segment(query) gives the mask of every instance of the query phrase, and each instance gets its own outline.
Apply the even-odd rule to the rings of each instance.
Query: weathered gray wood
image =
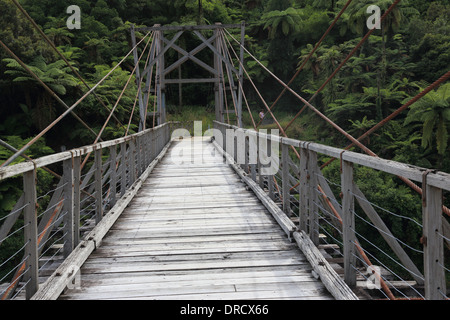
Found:
[[[138,136],[135,141],[135,161],[136,169],[135,167],[136,173],[136,177],[140,176],[142,172],[142,165],[141,150],[140,139]]]
[[[319,245],[319,219],[318,205],[319,200],[317,188],[318,184],[317,174],[316,170],[317,166],[317,153],[313,151],[308,151],[308,158],[309,190],[308,198],[309,210],[309,234],[310,238],[315,245]]]
[[[61,299],[110,299],[178,297],[190,294],[206,297],[211,291],[226,298],[232,286],[241,293],[264,292],[264,298],[271,289],[271,297],[318,298],[330,298],[324,286],[310,274],[311,267],[295,245],[288,241],[286,234],[260,202],[247,206],[238,205],[228,209],[221,204],[232,203],[233,196],[248,199],[249,192],[213,195],[222,187],[207,187],[204,202],[199,200],[195,208],[187,209],[180,206],[188,197],[191,187],[180,186],[202,172],[185,177],[177,175],[181,185],[165,194],[154,190],[159,188],[158,179],[164,179],[155,169],[145,186],[151,188],[150,196],[146,194],[138,195],[116,222],[101,244],[82,267],[82,289],[65,292]],[[230,187],[238,185],[240,190],[247,183],[258,185],[245,174],[243,181],[228,181]],[[223,158],[218,151],[214,157],[211,153],[204,166],[215,166],[213,159],[222,164]],[[202,199],[202,187],[193,187],[193,198]],[[167,161],[158,163],[169,170],[181,171]],[[183,189],[183,194],[172,203],[170,195]],[[216,199],[215,208],[209,208],[209,199]],[[165,208],[152,202],[165,203]],[[220,177],[208,176],[211,181]]]
[[[354,188],[354,193],[359,204],[364,211],[375,226],[380,232],[381,235],[397,256],[414,279],[415,279],[416,283],[422,285],[423,283],[423,275],[416,266],[403,249],[387,227],[376,211],[366,198],[357,185],[355,183]]]
[[[308,190],[307,186],[308,180],[307,175],[308,177],[308,167],[307,169],[308,161],[308,154],[304,148],[300,148],[300,166],[299,171],[300,171],[299,194],[299,226],[300,230],[307,231],[308,215]]]
[[[94,173],[95,179],[94,185],[95,193],[95,220],[97,225],[103,218],[103,208],[102,204],[103,200],[102,179],[103,168],[102,167],[102,149],[95,150],[95,158],[94,162],[95,170],[95,175]]]
[[[73,231],[74,237],[73,235],[74,248],[78,245],[80,241],[80,217],[81,205],[80,201],[81,197],[81,192],[80,188],[81,180],[81,156],[77,156],[73,158],[73,186],[74,184],[73,191],[73,216],[74,224]]]
[[[14,206],[10,213],[9,213],[7,218],[4,221],[0,228],[0,246],[8,234],[22,212],[22,209],[21,209],[24,205],[24,198],[22,194],[21,196]]]
[[[289,171],[289,164],[288,160],[289,156],[289,148],[286,144],[282,144],[281,149],[281,158],[282,180],[282,196],[283,210],[286,214],[290,215],[290,198],[289,194],[290,194]]]
[[[219,51],[212,45],[211,46],[211,41],[205,39],[201,33],[195,30],[193,31],[200,40],[207,45],[210,50],[221,59],[223,63],[225,63],[227,69],[231,70],[233,73],[238,74],[238,72],[234,67],[229,60],[227,55],[222,54],[223,50]],[[223,44],[224,45],[223,39],[221,39]],[[229,76],[231,75],[230,73]]]
[[[254,181],[250,179],[244,171],[238,166],[234,163],[234,159],[227,153],[224,153],[224,150],[215,142],[212,143],[222,155],[227,158],[230,165],[236,172],[241,178],[252,190],[277,221],[289,237],[291,237],[292,233],[296,229],[295,225],[286,215],[269,197]]]
[[[158,131],[171,123],[167,122],[150,129],[136,133],[136,134],[91,145],[51,155],[35,159],[31,162],[24,162],[0,168],[0,181],[10,177],[16,176],[28,171],[35,169],[40,168],[78,156],[82,156],[91,153],[100,148],[107,148],[111,146],[120,144],[120,143],[129,141],[138,136],[144,135],[152,131]]]
[[[198,83],[215,83],[217,80],[214,78],[194,78],[190,79],[166,79],[166,84],[179,84]]]
[[[244,72],[243,70],[244,62],[244,55],[245,33],[245,24],[244,20],[241,24],[241,29],[240,50],[239,62],[238,81],[238,95],[237,106],[238,118],[240,121],[239,126],[242,127],[242,107],[243,91],[244,91],[243,87],[244,81],[243,82],[244,76],[243,77]]]
[[[354,201],[353,163],[342,161],[342,165],[341,182],[343,198],[342,216],[343,228],[343,237],[344,269],[344,277],[345,281],[350,287],[354,287],[356,284],[356,266],[355,245],[356,241],[355,230]]]
[[[140,132],[143,128],[143,123],[145,122],[145,118],[144,113],[145,115],[144,104],[142,95],[142,91],[140,83],[141,81],[141,75],[139,63],[138,50],[136,45],[135,28],[134,24],[132,24],[130,29],[132,46],[134,48],[133,51],[133,56],[135,68],[135,76],[136,84],[138,88],[138,95],[139,111],[140,117],[139,128]]]
[[[110,184],[109,182],[110,190],[110,205],[111,207],[115,205],[116,201],[117,191],[117,154],[116,147],[118,146],[113,146],[109,148],[110,152],[110,159],[111,163],[110,168],[111,172],[110,177]]]
[[[342,155],[343,160],[378,170],[407,178],[418,182],[422,182],[422,175],[427,169],[380,158],[354,152],[350,151],[345,151]],[[287,144],[296,147],[302,147],[306,144],[308,145],[308,149],[331,157],[340,159],[343,150],[338,148],[328,146],[315,143],[307,142],[281,137],[259,133],[257,133],[258,135],[274,141],[280,141],[280,139]],[[450,174],[442,172],[433,172],[428,174],[427,180],[429,185],[450,191]],[[214,121],[214,124],[223,128],[238,129],[238,127]]]
[[[132,184],[136,181],[137,177],[136,164],[136,143],[134,139],[130,141],[129,146],[130,148],[128,161],[130,173],[130,184]]]
[[[338,216],[342,216],[342,213],[341,206],[334,195],[327,181],[323,175],[322,174],[319,167],[317,165],[316,169],[318,181],[319,184],[328,199],[330,199],[331,205],[332,205],[334,210],[340,215]],[[335,226],[340,229],[343,227],[339,224],[335,224]],[[327,203],[326,205],[329,207]]]
[[[63,179],[61,178],[57,185],[55,190],[46,209],[42,215],[38,225],[38,234],[45,233],[41,237],[41,243],[45,243],[48,237],[50,230],[45,231],[49,226],[51,224],[51,220],[55,220],[59,213],[62,208]]]
[[[65,259],[73,251],[74,245],[74,182],[73,163],[73,159],[63,161],[63,174],[64,192],[63,190],[64,198],[64,203],[63,205],[65,213],[64,216],[64,238],[63,254]]]
[[[127,159],[126,144],[125,142],[120,144],[121,160],[121,165],[120,163],[121,169],[121,180],[120,187],[121,185],[120,193],[121,197],[125,194],[127,185]]]
[[[227,24],[221,25],[223,24],[217,25],[192,25],[174,26],[170,25],[166,26],[157,25],[150,27],[139,27],[134,30],[139,31],[183,31],[204,30],[212,30],[224,28],[229,29],[237,28],[241,28],[241,24]]]
[[[301,230],[294,232],[293,237],[304,254],[313,267],[315,272],[318,274],[322,282],[335,299],[340,300],[358,300],[357,296],[353,292],[341,278],[323,256],[307,234]]]
[[[216,120],[223,122],[225,118],[223,113],[224,109],[224,96],[222,78],[223,78],[221,66],[222,62],[219,55],[214,55],[214,69],[217,70],[217,74],[215,76],[216,81],[214,86],[215,94],[215,116]],[[222,42],[218,39],[220,34],[219,30],[215,28],[214,33],[214,44],[217,52],[221,51]],[[224,150],[228,150],[228,152],[232,152],[228,149],[228,145],[223,141],[224,146]],[[221,135],[225,138],[225,133]]]
[[[147,72],[148,72],[153,65],[159,61],[160,62],[164,57],[165,52],[171,48],[178,39],[183,33],[183,31],[179,31],[170,41],[168,39],[164,38],[161,32],[158,33],[159,46],[158,50],[159,49],[156,55],[153,59],[149,61],[148,66],[146,70],[143,74],[144,77]],[[162,44],[164,40],[167,44],[168,45],[164,47]],[[163,77],[164,75],[169,72],[163,73]]]
[[[423,231],[424,263],[425,289],[425,299],[430,300],[446,300],[446,286],[444,266],[444,257],[442,231],[442,190],[438,188],[428,185],[425,176],[423,189],[425,190],[423,197]]]
[[[207,43],[202,43],[196,48],[188,52],[177,45],[172,43],[171,47],[184,56],[180,59],[167,68],[163,70],[163,74],[165,75],[169,73],[183,63],[188,60],[192,61],[207,71],[214,75],[218,74],[217,70],[212,68],[207,64],[194,56],[197,53],[207,46]],[[164,42],[168,43],[168,39],[163,39]],[[214,36],[207,40],[211,40],[211,41],[215,38]]]
[[[37,204],[36,195],[36,170],[23,173],[24,206],[25,204],[26,206],[23,211],[24,213],[24,230],[25,252],[25,270],[27,270],[24,274],[24,281],[27,282],[26,289],[26,299],[30,299],[35,294],[39,287],[38,278],[38,244],[37,240],[38,234],[37,225],[36,202]]]
[[[95,227],[77,247],[73,251],[47,280],[43,283],[31,299],[34,300],[53,300],[57,299],[74,276],[73,272],[74,268],[80,268],[89,256],[96,248],[108,231],[113,225],[131,201],[141,187],[143,183],[150,173],[166,152],[170,144],[168,144],[139,178],[134,183],[129,189],[124,196],[119,199],[116,204],[100,222]]]

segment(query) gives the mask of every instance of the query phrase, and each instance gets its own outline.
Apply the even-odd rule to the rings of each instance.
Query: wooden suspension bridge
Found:
[[[92,145],[10,165],[15,158],[25,155],[28,144],[0,166],[0,180],[23,177],[23,192],[10,214],[2,218],[0,226],[0,248],[11,233],[23,232],[24,246],[10,260],[19,262],[0,283],[1,299],[316,299],[447,299],[444,247],[449,245],[450,229],[445,216],[449,211],[443,204],[443,193],[450,191],[450,175],[379,158],[360,142],[331,122],[333,126],[367,154],[363,154],[310,142],[288,138],[265,102],[265,107],[280,129],[282,136],[253,129],[243,129],[242,115],[244,74],[248,75],[243,64],[245,25],[216,25],[210,26],[156,26],[138,29],[151,37],[139,57],[138,47],[146,37],[137,42],[135,36],[136,28],[131,30],[135,68],[138,90],[137,101],[141,120],[139,132],[114,140],[98,142],[101,132]],[[411,247],[400,241],[379,214],[382,204],[371,203],[361,191],[353,178],[357,165],[398,177],[421,194],[422,221],[416,223],[422,230],[422,248],[411,248],[423,255],[423,266],[417,266],[408,253]],[[206,133],[187,130],[186,124],[166,121],[165,90],[166,85],[199,82],[214,83],[216,122]],[[376,258],[361,242],[364,236],[358,233],[359,208],[366,216],[365,221],[378,231],[393,253],[388,256],[405,270],[400,277]],[[166,79],[166,75],[190,59],[212,75],[208,78]],[[53,189],[37,194],[38,170],[50,168],[58,180]],[[340,160],[340,181],[331,181],[322,173],[320,161],[325,157]],[[194,33],[201,43],[189,52],[175,43],[184,32]],[[167,67],[163,56],[171,48],[181,55],[178,61]],[[194,56],[207,47],[213,53],[212,66]],[[321,117],[327,118],[286,84],[285,88]],[[229,36],[239,45],[240,51],[231,57]],[[152,89],[156,97],[154,112],[147,112]],[[72,106],[61,117],[69,113],[115,69]],[[240,28],[241,40],[236,40],[226,29]],[[148,46],[148,56],[143,70],[140,61]],[[12,230],[20,216],[24,224],[17,230]],[[153,126],[147,129],[148,117],[153,120]],[[232,100],[233,110],[228,110],[228,99]],[[233,113],[236,125],[228,123]],[[175,35],[170,39],[165,38],[167,32]],[[401,213],[390,213],[402,218]]]

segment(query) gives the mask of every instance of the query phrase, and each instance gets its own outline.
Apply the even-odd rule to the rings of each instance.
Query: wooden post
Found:
[[[257,150],[257,167],[258,177],[258,181],[260,188],[264,190],[264,177],[262,174],[262,170],[261,157],[263,157],[264,149],[265,148],[267,148],[267,142],[262,139],[261,138],[259,134],[258,133],[256,142]],[[263,146],[260,145],[263,143]],[[267,154],[267,149],[266,152]]]
[[[114,206],[116,202],[117,186],[117,167],[116,169],[117,163],[117,156],[116,145],[110,147],[110,162],[111,160],[110,168],[111,172],[110,177],[110,206],[112,207]]]
[[[165,89],[165,71],[164,73],[165,65],[165,59],[164,54],[162,54],[159,60],[158,69],[159,67],[159,88],[158,93],[160,96],[158,109],[159,113],[159,124],[162,124],[166,122],[166,112]],[[163,38],[164,36],[163,31],[159,31],[160,35],[159,36],[159,53],[163,52],[164,50],[164,42]]]
[[[245,21],[242,21],[241,26],[241,38],[240,55],[239,72],[238,76],[239,76],[237,89],[238,88],[237,108],[238,126],[242,128],[242,103],[243,91],[242,93],[243,87],[243,73],[244,53],[245,31]]]
[[[272,175],[267,175],[267,179],[269,196],[272,200],[275,200],[274,187],[274,176]],[[267,155],[270,159],[274,158],[272,156],[272,141],[271,139],[267,139]]]
[[[75,156],[73,159],[73,186],[74,184],[73,191],[73,213],[74,227],[73,231],[74,239],[73,237],[74,247],[76,247],[80,241],[80,221],[81,201],[80,203],[81,195],[80,185],[81,183],[81,156]]]
[[[217,71],[217,75],[215,79],[215,110],[216,120],[220,122],[224,122],[223,105],[223,95],[222,74],[222,70],[221,66],[222,62],[218,54],[214,54],[214,69]],[[221,43],[219,34],[219,27],[213,31],[216,37],[215,42],[215,47],[217,52],[221,52]],[[220,25],[220,23],[216,23],[216,25]]]
[[[142,164],[142,172],[144,172],[148,164],[147,161],[147,150],[148,146],[147,139],[147,134],[140,137],[141,141],[141,146]]]
[[[142,159],[141,154],[142,156],[141,150],[142,146],[141,145],[141,140],[140,136],[139,136],[135,138],[136,148],[136,178],[140,176],[142,172]]]
[[[353,192],[353,164],[346,161],[342,161],[341,185],[343,197],[342,216],[343,227],[342,225],[343,234],[344,268],[344,279],[348,286],[352,287],[356,285],[356,272],[355,268],[356,266],[355,245],[356,241],[355,232],[354,199]]]
[[[423,235],[422,240],[424,251],[424,262],[425,294],[425,299],[430,300],[444,300],[446,292],[445,272],[443,267],[444,263],[444,256],[442,232],[442,190],[438,188],[431,186],[426,183],[426,175],[422,186],[423,194],[422,208],[423,212]]]
[[[126,146],[126,142],[122,142],[120,145],[121,159],[121,189],[120,191],[121,197],[124,196],[125,192],[126,192],[127,178],[127,165]]]
[[[288,162],[289,154],[289,147],[287,144],[283,143],[282,142],[281,147],[282,151],[281,156],[282,181],[282,196],[283,210],[289,217],[290,215],[290,194],[289,171],[289,160]]]
[[[249,140],[248,136],[245,135],[245,133],[243,133],[244,145],[244,162],[240,164],[241,165],[241,169],[242,167],[246,173],[249,173],[250,169],[249,160]],[[242,152],[243,151],[239,150],[240,149],[238,146],[238,152]],[[238,163],[239,164],[239,161],[237,161]]]
[[[131,37],[132,45],[134,48],[133,53],[134,63],[136,67],[135,73],[136,77],[136,82],[139,89],[138,95],[139,107],[140,120],[139,125],[139,131],[143,131],[145,124],[145,111],[144,104],[142,96],[142,90],[140,86],[139,85],[141,77],[140,75],[140,71],[138,53],[136,45],[135,29],[134,25],[131,25]]]
[[[317,153],[309,150],[308,153],[308,162],[309,184],[309,193],[308,197],[309,207],[309,235],[312,241],[315,245],[319,245],[319,221],[318,216],[319,212],[317,203],[318,205],[319,200],[317,188],[318,188],[318,181],[316,169],[317,167]]]
[[[146,167],[150,164],[152,160],[151,157],[151,135],[152,131],[149,131],[145,136],[146,146],[145,150],[146,154]]]
[[[150,154],[149,156],[150,158],[150,162],[153,161],[156,156],[155,151],[155,141],[154,143],[155,136],[155,132],[156,131],[152,130],[149,135],[149,139],[150,145],[149,150]]]
[[[136,180],[137,179],[136,174],[136,146],[135,141],[136,140],[132,139],[129,144],[130,148],[129,149],[129,158],[128,156],[130,175],[130,185],[132,185]]]
[[[95,198],[96,200],[95,211],[96,214],[95,219],[97,225],[102,219],[103,215],[102,198],[103,200],[102,189],[102,150],[101,148],[96,150],[95,151],[95,177]]]
[[[308,170],[307,172],[308,154],[305,148],[300,148],[300,173],[299,196],[299,225],[300,229],[307,233],[308,215],[308,206],[309,208],[308,199]]]
[[[24,274],[24,281],[27,282],[26,289],[26,299],[30,299],[37,291],[39,286],[38,277],[38,245],[37,240],[38,232],[37,228],[36,199],[36,169],[23,173],[24,201],[24,228],[25,254],[26,259],[25,264],[25,270],[27,270]]]
[[[63,252],[64,258],[67,258],[69,254],[73,251],[74,247],[74,185],[73,162],[73,158],[63,161],[63,182],[64,186],[63,190],[64,198],[64,203],[63,207],[66,212],[64,216],[64,243]]]

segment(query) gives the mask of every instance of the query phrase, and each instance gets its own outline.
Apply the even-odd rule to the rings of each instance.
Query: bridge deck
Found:
[[[333,299],[322,283],[311,276],[311,266],[295,244],[290,242],[275,220],[251,191],[247,191],[244,184],[218,153],[213,155],[211,144],[204,140],[194,140],[194,152],[196,156],[203,154],[202,163],[175,164],[171,156],[179,152],[175,141],[163,160],[157,165],[136,196],[111,229],[95,252],[90,256],[81,269],[81,288],[66,291],[59,299],[306,299]]]

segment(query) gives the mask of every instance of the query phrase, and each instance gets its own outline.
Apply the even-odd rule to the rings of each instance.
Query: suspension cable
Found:
[[[20,64],[22,68],[32,76],[45,90],[63,106],[67,109],[69,109],[68,105],[51,89],[24,63],[19,57],[12,52],[7,45],[0,40],[0,44],[9,55]],[[92,129],[78,116],[72,111],[70,113],[92,133],[97,136],[97,133]]]
[[[296,92],[285,84],[285,83],[274,74],[257,59],[245,48],[243,49],[259,64],[273,77],[283,86],[288,90],[296,97],[304,103],[312,110],[346,137],[366,152],[374,156],[376,155],[374,153],[339,126],[312,105]],[[232,38],[240,45],[240,43],[227,31]],[[266,109],[267,108],[272,116],[272,113],[267,105]],[[283,128],[282,132],[285,132]]]
[[[12,0],[16,6],[30,22],[36,30],[40,33],[43,38],[63,60],[77,77],[78,77],[88,90],[91,89],[90,87],[78,72],[58,49],[55,45],[48,37],[27,12],[18,2],[17,0]],[[110,112],[109,108],[105,104],[95,92],[93,94],[95,97],[108,112]],[[114,115],[114,119],[121,125],[123,124]]]
[[[102,79],[87,92],[76,102],[66,111],[62,114],[43,130],[34,138],[30,141],[24,146],[16,153],[3,163],[0,167],[2,167],[10,164],[12,161],[23,153],[33,144],[47,132],[60,121],[69,113],[73,110],[104,81],[112,73],[118,68],[133,51],[150,33],[149,31],[146,36],[145,36],[129,51],[127,55],[106,74]]]
[[[329,27],[322,36],[313,49],[304,60],[299,68],[291,79],[287,84],[287,86],[290,86],[295,79],[303,69],[309,60],[319,47],[323,41],[333,28],[342,15],[353,0],[348,0],[348,1],[344,6],[339,13],[335,18]],[[280,94],[274,102],[270,108],[272,110],[287,90],[288,89],[284,88]],[[258,126],[261,124],[265,116],[265,113],[264,115],[261,119],[257,125]],[[287,130],[287,128],[284,129]]]
[[[152,37],[150,36],[138,60],[137,64],[136,64],[127,80],[127,81],[122,90],[116,102],[108,116],[93,144],[96,144],[107,125],[112,115],[116,109],[120,101],[130,82],[138,66],[141,59],[144,54],[147,47]],[[82,164],[81,163],[81,168],[83,168],[91,154],[92,153],[88,153],[85,158]],[[141,82],[142,84],[142,80],[141,78]]]
[[[237,78],[237,81],[239,85],[239,88],[241,92],[245,103],[255,131],[257,130],[257,126],[255,122],[248,102],[242,85],[241,80],[238,76]],[[226,50],[227,55],[232,66],[235,67],[233,61],[230,51],[224,40],[225,37],[224,37],[222,33],[222,38],[225,45],[224,47]]]
[[[325,87],[348,61],[356,52],[375,30],[375,28],[371,28],[366,34],[353,49],[328,78],[314,94],[305,105],[309,107],[308,103],[312,101]],[[380,19],[380,25],[389,14],[401,0],[396,0],[387,10]],[[304,105],[303,107],[286,126],[285,129],[286,131],[290,126],[305,109]],[[359,146],[356,142],[351,139],[350,140]]]
[[[414,97],[405,104],[396,110],[388,116],[359,137],[357,139],[359,142],[365,138],[394,118],[413,104],[428,93],[450,78],[450,71],[447,71],[445,74]],[[327,162],[323,164],[321,168],[325,167],[337,158],[332,158]],[[352,143],[343,149],[346,150],[350,149],[354,144]]]
[[[144,68],[144,70],[145,70],[148,64],[151,55],[153,60],[156,54],[154,49],[153,44],[155,44],[156,38],[158,36],[155,36],[156,32],[154,30],[142,53],[140,57],[139,56],[139,61],[140,61],[151,38],[152,39],[153,37],[152,45],[147,56],[146,61]],[[143,80],[143,76],[139,81],[138,88],[136,93],[135,98],[133,105],[132,112],[131,112],[127,128],[125,134],[125,136],[127,136],[131,123],[134,113],[138,98],[140,93]],[[147,111],[149,98],[149,94],[148,92],[147,99],[145,106],[146,106],[143,126],[143,130],[145,130],[145,125],[147,117]],[[153,70],[153,66],[151,66],[151,69],[149,73],[148,72],[150,81],[149,88],[150,90],[150,86],[152,77]],[[137,64],[133,70],[133,73],[136,69]]]

